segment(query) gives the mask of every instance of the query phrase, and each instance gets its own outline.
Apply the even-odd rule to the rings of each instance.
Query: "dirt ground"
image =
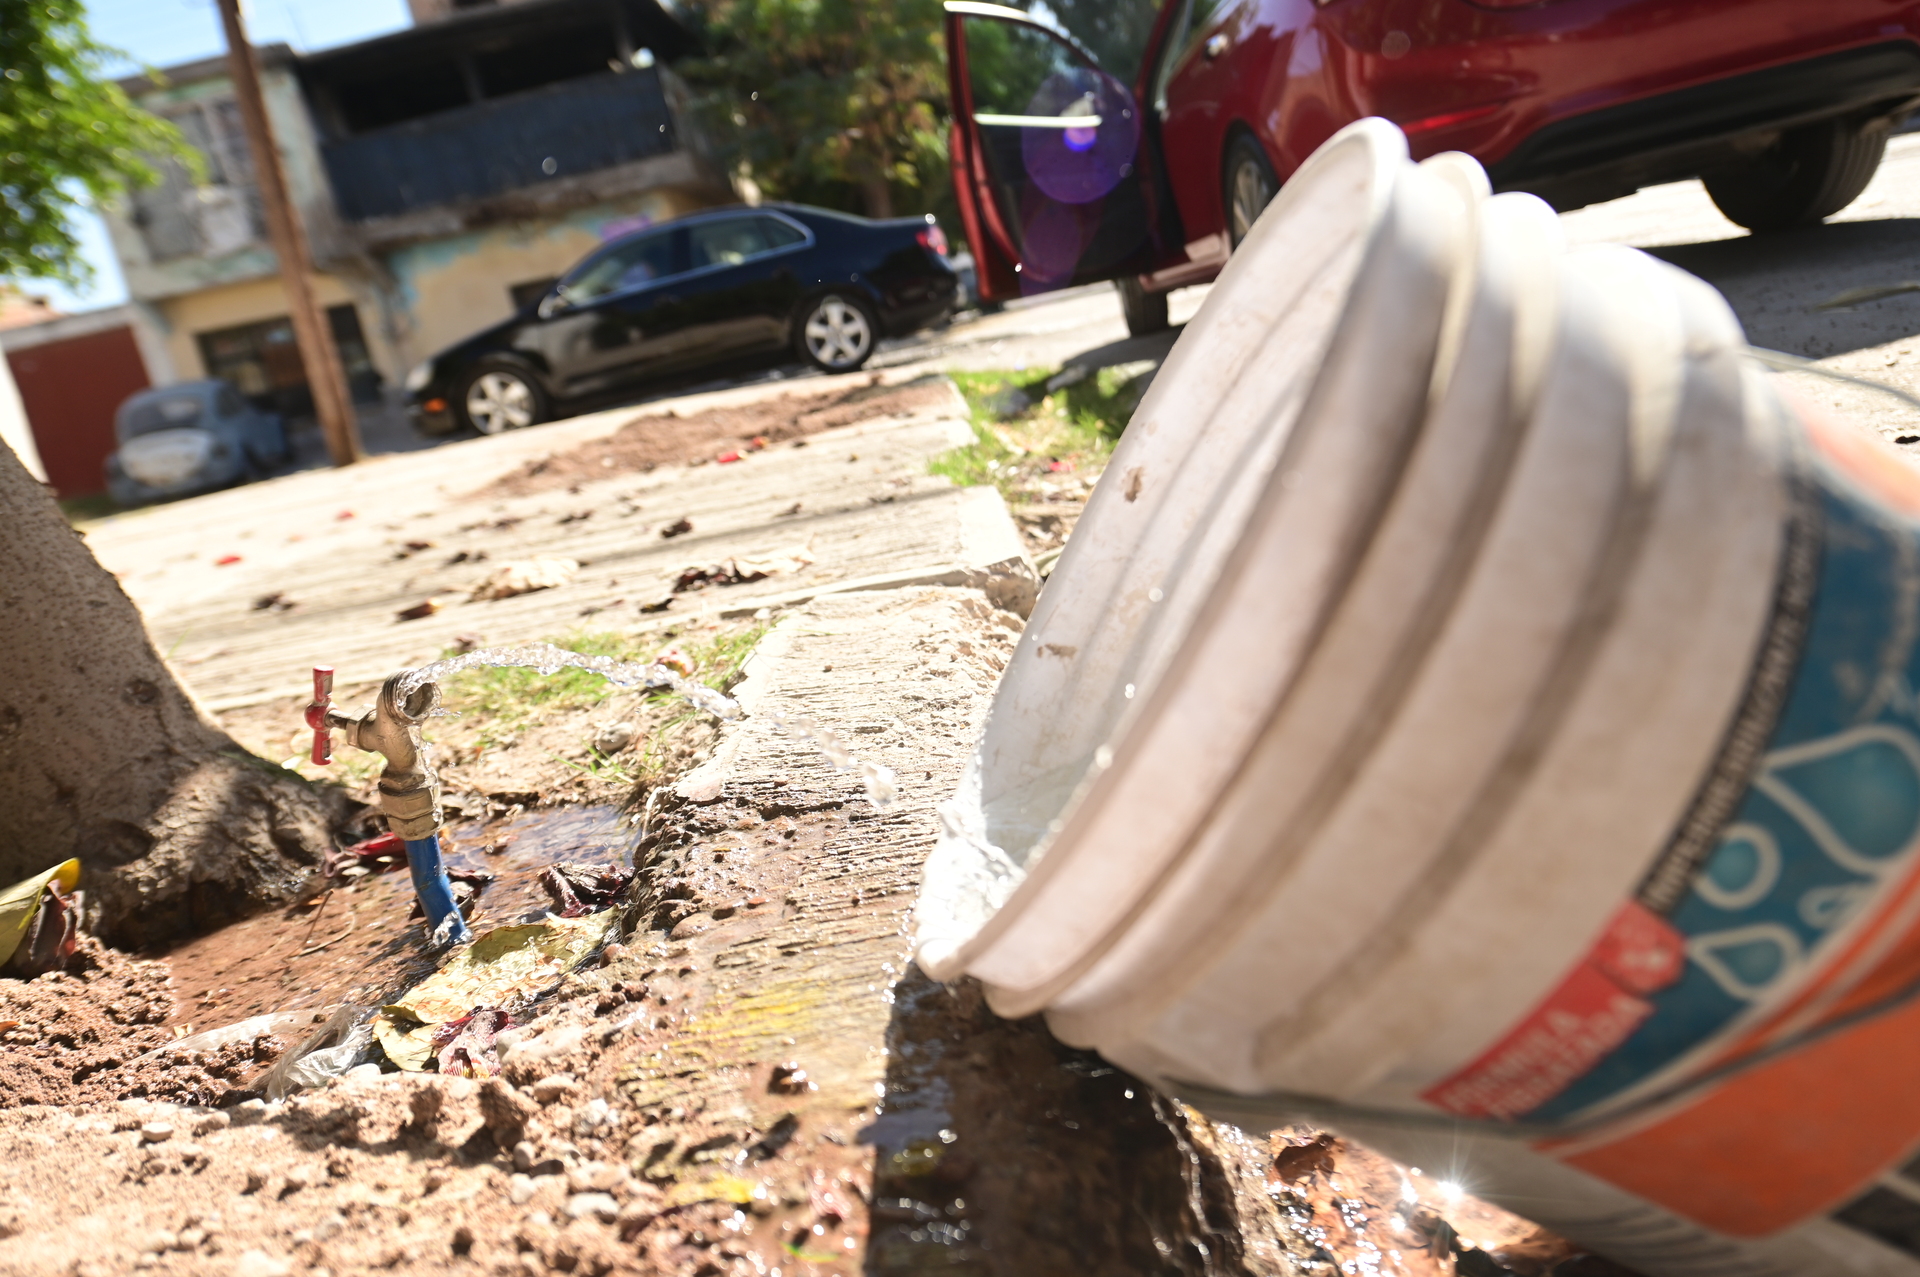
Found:
[[[838,720],[885,671],[907,694],[897,715],[846,723],[850,740],[900,773],[900,808],[878,812],[806,746],[752,725],[695,735],[638,781],[647,703],[532,694],[521,682],[479,681],[450,689],[448,707],[467,711],[435,725],[462,815],[451,831],[450,864],[492,873],[472,906],[476,927],[518,921],[541,900],[536,871],[557,859],[636,866],[617,940],[551,986],[499,1040],[498,1077],[400,1073],[373,1062],[274,1104],[258,1093],[270,1064],[309,1037],[332,1004],[380,1004],[432,966],[402,872],[335,873],[302,899],[148,962],[86,946],[73,972],[0,988],[0,1150],[0,1271],[25,1277],[94,1277],[139,1272],[248,1276],[561,1272],[655,1277],[1184,1273],[1593,1276],[1614,1272],[1511,1216],[1313,1130],[1249,1134],[1211,1123],[1088,1053],[1061,1047],[1038,1022],[994,1018],[975,987],[935,985],[907,963],[904,929],[933,814],[1021,625],[968,591],[924,589],[820,601],[765,641],[785,673],[775,690]],[[292,705],[229,714],[229,723],[275,755],[292,742]],[[273,1010],[285,1014],[218,1047],[171,1041]],[[713,671],[741,652],[723,633],[676,637]],[[614,716],[637,726],[624,747],[590,743]],[[908,655],[855,642],[887,626]],[[707,793],[690,764],[732,767]],[[549,757],[572,749],[598,776]],[[490,738],[524,712],[514,744]]]
[[[707,408],[683,415],[671,410],[640,414],[612,435],[527,463],[476,492],[476,498],[518,496],[596,481],[622,471],[649,471],[661,465],[714,461],[775,444],[786,443],[835,427],[894,416],[904,416],[941,406],[949,399],[943,379],[930,377],[901,386],[886,386],[877,373],[863,386],[811,393],[795,393],[760,403]]]

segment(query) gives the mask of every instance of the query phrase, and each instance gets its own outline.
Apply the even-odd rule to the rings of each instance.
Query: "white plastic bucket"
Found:
[[[1920,480],[1897,459],[1785,410],[1722,300],[1702,283],[1624,248],[1565,251],[1551,213],[1527,196],[1489,197],[1462,156],[1411,165],[1392,127],[1373,120],[1343,131],[1297,175],[1248,239],[1155,382],[1035,611],[926,877],[919,913],[921,964],[935,976],[977,975],[1003,1014],[1046,1010],[1054,1029],[1212,1110],[1256,1121],[1305,1112],[1470,1187],[1651,1274],[1920,1273],[1920,1181],[1889,1171],[1920,1146],[1920,1004]]]

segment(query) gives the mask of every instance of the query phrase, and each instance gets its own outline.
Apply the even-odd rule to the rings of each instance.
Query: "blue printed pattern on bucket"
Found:
[[[1744,796],[1667,920],[1684,937],[1687,960],[1679,980],[1647,997],[1653,1011],[1623,1043],[1565,1090],[1526,1115],[1550,1121],[1577,1113],[1646,1081],[1718,1036],[1731,1037],[1757,1008],[1774,1008],[1829,959],[1834,939],[1910,872],[1920,837],[1920,650],[1920,528],[1896,519],[1838,475],[1822,474],[1819,582],[1806,638],[1784,709]]]

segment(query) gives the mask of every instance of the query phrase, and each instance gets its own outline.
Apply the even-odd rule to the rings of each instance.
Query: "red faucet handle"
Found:
[[[328,713],[330,709],[334,670],[332,666],[314,666],[313,671],[313,702],[305,709],[305,722],[314,732],[311,760],[314,764],[324,766],[331,764],[331,727],[328,720]]]

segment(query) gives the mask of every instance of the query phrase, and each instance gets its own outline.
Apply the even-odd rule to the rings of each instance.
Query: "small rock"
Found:
[[[496,1138],[497,1143],[511,1145],[520,1142],[525,1127],[536,1111],[535,1106],[498,1077],[490,1077],[483,1083],[479,1097],[479,1105],[485,1126]],[[526,1044],[522,1043],[519,1049],[524,1050]]]
[[[246,1186],[243,1191],[247,1193],[257,1192],[265,1187],[270,1177],[271,1172],[266,1166],[255,1165],[246,1171]]]
[[[426,1174],[423,1181],[423,1193],[431,1193],[443,1187],[450,1180],[450,1173],[444,1168],[436,1167],[429,1170]]]
[[[336,1213],[325,1218],[313,1229],[315,1240],[324,1242],[339,1234],[346,1226],[346,1221],[343,1215]]]
[[[569,1198],[566,1208],[567,1213],[572,1219],[594,1218],[606,1222],[612,1222],[619,1216],[620,1206],[611,1195],[603,1192],[577,1192]]]
[[[265,1100],[256,1098],[244,1101],[230,1110],[224,1111],[233,1126],[246,1126],[256,1124],[265,1118],[267,1107]]]
[[[294,1267],[288,1262],[259,1249],[249,1249],[241,1254],[236,1261],[233,1270],[233,1277],[290,1277]]]
[[[163,1253],[175,1249],[179,1240],[178,1235],[169,1231],[162,1230],[149,1235],[142,1244],[141,1249],[146,1252],[157,1253]]]
[[[525,1205],[535,1194],[537,1187],[532,1177],[522,1173],[511,1175],[509,1182],[509,1199],[516,1206]]]
[[[495,1043],[500,1048],[502,1064],[542,1060],[563,1056],[572,1051],[586,1039],[588,1031],[584,1026],[568,1025],[550,1030],[537,1036],[518,1039],[510,1045],[504,1044],[505,1035]]]
[[[195,1136],[204,1136],[220,1130],[227,1129],[232,1123],[231,1117],[224,1111],[215,1110],[195,1117],[192,1129]]]
[[[576,1134],[591,1135],[618,1124],[619,1116],[604,1098],[595,1098],[582,1107],[572,1121]]]
[[[551,1104],[571,1094],[575,1087],[575,1081],[571,1074],[561,1073],[541,1078],[532,1085],[531,1091],[536,1101],[543,1105]]]
[[[297,1166],[286,1172],[280,1196],[287,1195],[310,1187],[315,1177],[314,1171],[311,1167]]]
[[[713,920],[708,914],[696,913],[683,919],[674,926],[668,935],[670,940],[685,940],[711,929]]]
[[[143,1143],[160,1143],[168,1140],[174,1135],[174,1128],[171,1123],[156,1121],[143,1124],[140,1129],[140,1137]]]
[[[468,1225],[460,1225],[454,1229],[450,1237],[450,1247],[455,1255],[467,1255],[471,1250],[476,1239],[473,1231]]]
[[[197,1250],[207,1239],[207,1233],[202,1229],[196,1227],[182,1230],[178,1235],[175,1249],[183,1251],[190,1251]]]
[[[339,1076],[339,1081],[343,1084],[362,1084],[368,1081],[377,1080],[382,1074],[381,1066],[373,1061],[352,1067]]]
[[[596,1192],[610,1192],[621,1177],[621,1168],[599,1161],[587,1161],[579,1164],[567,1172],[567,1182],[570,1190],[575,1193]]]
[[[628,722],[616,722],[601,726],[596,733],[592,742],[594,749],[604,755],[610,756],[621,752],[628,748],[637,733],[635,725]]]
[[[524,1172],[531,1170],[538,1160],[538,1153],[534,1145],[530,1141],[522,1140],[515,1144],[512,1156],[516,1170]]]

